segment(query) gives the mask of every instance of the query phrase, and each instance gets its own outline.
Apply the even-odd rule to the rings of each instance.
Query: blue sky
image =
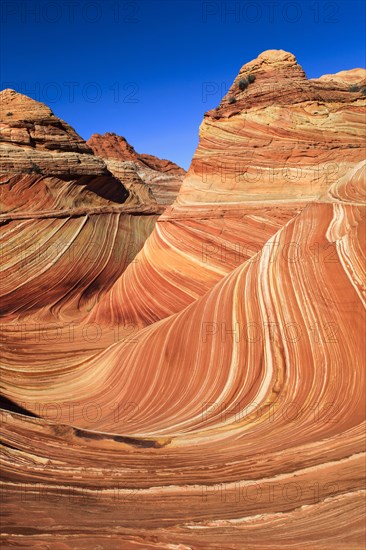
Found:
[[[88,139],[92,133],[112,131],[125,136],[138,152],[152,154],[171,159],[187,169],[198,142],[198,131],[204,112],[216,106],[237,74],[241,66],[266,49],[282,49],[293,52],[309,77],[365,65],[365,3],[361,0],[339,0],[334,2],[318,0],[289,1],[285,0],[242,1],[154,0],[121,1],[115,0],[3,0],[1,7],[1,88],[11,87],[49,105],[56,114],[73,126],[82,137]]]

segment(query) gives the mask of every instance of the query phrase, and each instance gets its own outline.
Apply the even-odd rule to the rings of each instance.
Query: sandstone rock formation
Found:
[[[131,161],[135,163],[137,173],[141,178],[152,190],[154,196],[159,204],[164,205],[170,205],[175,199],[178,193],[185,175],[185,170],[171,161],[160,159],[152,155],[144,154],[138,154],[125,138],[109,132],[102,135],[98,134],[93,134],[87,143],[97,155],[105,159],[113,160],[114,164],[110,165],[112,173],[115,167],[118,169],[116,161]]]
[[[122,166],[118,178],[110,172],[105,162],[94,153],[69,125],[60,120],[44,105],[12,90],[4,90],[0,95],[2,117],[0,124],[0,183],[1,203],[0,222],[3,226],[1,240],[3,274],[1,288],[1,312],[20,315],[33,311],[53,317],[52,311],[89,310],[114,282],[136,255],[151,231],[161,209],[141,181],[128,166]]]
[[[308,205],[348,178],[355,166],[366,157],[365,136],[365,98],[361,92],[350,92],[349,84],[322,82],[322,79],[308,80],[292,54],[281,51],[267,51],[243,67],[218,109],[208,112],[200,128],[200,142],[175,204],[161,216],[155,230],[139,255],[139,260],[116,284],[107,300],[94,311],[93,318],[102,322],[119,316],[120,322],[148,324],[179,311],[206,292],[226,274],[258,252],[273,234]],[[250,74],[255,76],[255,80],[242,92],[238,83]],[[151,279],[153,278],[154,300],[148,299]],[[356,70],[360,83],[365,79],[366,71]],[[234,94],[238,98],[234,106],[227,101]]]
[[[103,207],[85,236],[79,226],[67,229],[74,236],[81,234],[83,250],[97,237],[96,255],[75,262],[65,253],[59,265],[45,217],[43,232],[33,227],[34,217],[3,222],[4,241],[9,245],[3,325],[3,453],[4,501],[7,515],[5,544],[21,547],[195,549],[362,549],[364,544],[365,386],[365,242],[365,98],[362,91],[365,70],[309,81],[291,53],[270,50],[244,66],[219,108],[206,114],[200,132],[200,143],[175,203],[160,216],[140,252],[120,274],[108,264],[115,240],[122,249],[132,221],[143,225],[147,213],[126,215],[115,211],[128,203]],[[135,160],[125,160],[126,186],[138,184]],[[43,248],[39,262],[30,251],[33,241]],[[120,166],[110,160],[105,168],[117,176]],[[82,224],[82,219],[66,217],[67,223]],[[26,262],[20,263],[22,245],[26,251]],[[55,283],[44,292],[47,280]],[[351,81],[359,91],[349,91]],[[117,215],[121,226],[112,226]]]

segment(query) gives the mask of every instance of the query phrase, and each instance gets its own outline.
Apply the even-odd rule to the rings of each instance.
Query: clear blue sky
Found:
[[[204,112],[216,106],[242,66],[266,49],[282,49],[293,52],[309,77],[365,65],[365,6],[362,0],[339,0],[334,2],[319,0],[208,1],[188,0],[138,0],[134,1],[102,0],[3,0],[1,7],[2,32],[1,41],[1,88],[11,87],[49,105],[57,115],[72,125],[81,136],[87,139],[95,132],[113,131],[126,137],[136,150],[170,159],[187,168],[198,142],[198,131]]]

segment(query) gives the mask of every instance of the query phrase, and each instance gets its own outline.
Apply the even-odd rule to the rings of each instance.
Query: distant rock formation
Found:
[[[136,170],[143,181],[148,184],[152,191],[154,196],[159,204],[166,205],[172,204],[178,193],[184,177],[186,173],[184,169],[180,167],[172,161],[161,159],[152,155],[144,154],[138,154],[125,138],[114,133],[108,132],[102,135],[98,134],[93,134],[87,143],[93,150],[95,154],[105,159],[110,159],[116,161],[130,161],[134,162],[136,166]]]

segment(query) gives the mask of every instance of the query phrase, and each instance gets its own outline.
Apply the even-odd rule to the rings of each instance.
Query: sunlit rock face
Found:
[[[178,200],[178,204],[247,202],[292,199],[313,200],[334,181],[343,175],[365,155],[364,120],[365,88],[360,86],[357,92],[352,91],[351,83],[366,81],[366,70],[347,71],[325,78],[309,80],[293,55],[283,51],[271,50],[263,53],[255,60],[243,66],[233,84],[219,106],[206,114],[200,129],[200,142]],[[242,89],[241,83],[252,77],[256,80]]]
[[[273,50],[263,53],[255,60],[243,66],[228,93],[217,108],[207,113],[200,128],[200,142],[175,203],[164,213],[135,263],[116,284],[107,300],[94,311],[94,318],[102,322],[117,321],[149,324],[179,311],[205,293],[225,275],[257,253],[272,235],[313,201],[348,181],[355,167],[366,157],[365,138],[365,69],[346,71],[325,79],[308,80],[292,53]],[[363,177],[360,171],[358,202],[364,200],[362,188]],[[152,300],[149,292],[154,288]]]
[[[151,190],[158,203],[165,207],[173,203],[176,198],[186,173],[184,169],[171,161],[163,159],[147,154],[138,154],[125,138],[110,132],[103,134],[93,134],[87,143],[93,150],[100,157],[114,161],[111,165],[111,171],[118,169],[118,162],[130,161],[134,163],[137,172],[142,181],[146,183]]]
[[[20,202],[11,197],[12,182],[6,190],[2,232],[9,254],[6,258],[2,353],[4,497],[7,521],[5,543],[16,547],[95,548],[227,549],[364,548],[365,386],[365,272],[366,228],[365,219],[364,72],[360,68],[308,81],[291,53],[270,50],[243,67],[220,106],[206,115],[200,131],[200,143],[175,203],[156,220],[151,194],[138,193],[140,175],[133,160],[103,162],[103,169],[122,183],[130,198],[117,204],[82,188],[83,215],[62,214],[63,209],[77,207],[62,185],[56,200],[39,189],[43,214],[39,216],[31,193],[41,175],[16,175],[16,186],[27,176],[29,189]],[[62,224],[69,224],[67,233],[79,239],[82,251],[75,261],[70,254],[56,253],[50,243]],[[124,252],[137,233],[143,248],[126,261],[112,251]],[[223,161],[240,165],[237,172],[220,172]],[[41,246],[43,253],[32,254],[32,244]],[[248,85],[238,83],[250,75],[256,76]],[[92,255],[89,245],[96,239]]]

